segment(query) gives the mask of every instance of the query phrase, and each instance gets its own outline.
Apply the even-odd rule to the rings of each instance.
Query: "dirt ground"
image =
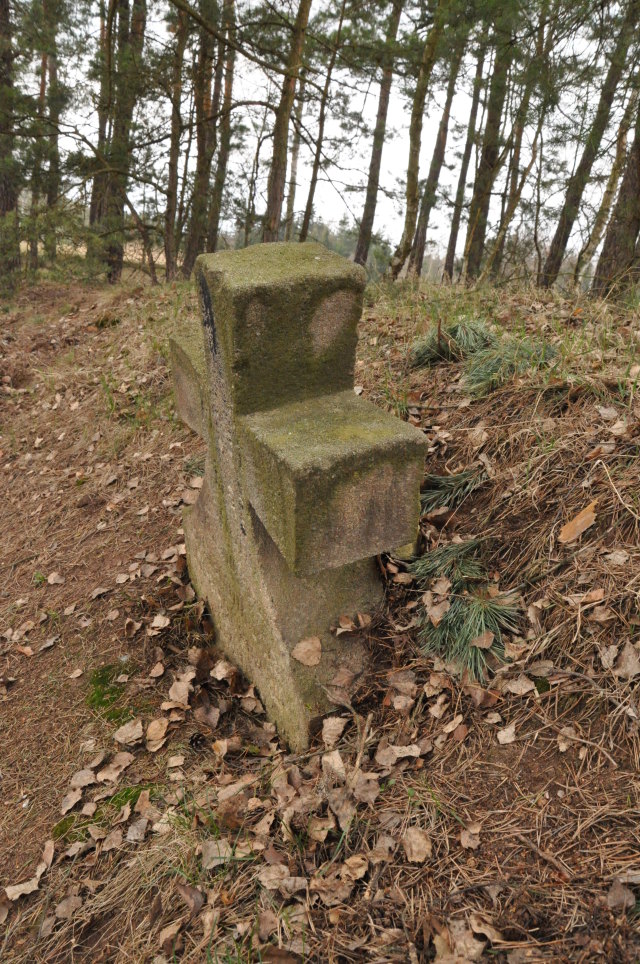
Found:
[[[458,294],[440,289],[381,289],[371,295],[362,322],[356,381],[369,398],[422,427],[430,441],[427,472],[445,475],[476,466],[486,481],[453,511],[424,513],[423,549],[479,535],[493,588],[518,594],[519,630],[508,639],[510,662],[496,664],[482,685],[421,648],[418,636],[426,591],[402,560],[381,559],[387,582],[387,607],[363,630],[375,655],[375,671],[346,694],[308,755],[291,756],[265,717],[258,695],[216,649],[214,624],[188,583],[180,507],[196,499],[204,465],[201,443],[175,419],[166,351],[169,328],[198,309],[190,285],[152,289],[130,281],[115,290],[48,283],[20,291],[1,317],[0,467],[4,505],[0,525],[0,883],[8,889],[0,904],[0,959],[8,961],[502,961],[634,961],[640,959],[640,829],[637,682],[640,677],[638,563],[640,409],[635,397],[638,316],[521,293]],[[553,373],[512,378],[483,398],[470,394],[460,362],[410,370],[406,352],[415,337],[462,306],[510,332],[546,338],[559,350]],[[562,528],[594,501],[593,522],[573,540],[561,541]]]

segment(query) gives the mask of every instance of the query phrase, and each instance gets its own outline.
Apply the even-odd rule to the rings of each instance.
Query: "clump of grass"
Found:
[[[513,597],[506,594],[491,596],[481,591],[460,594],[453,599],[450,607],[436,627],[425,617],[418,636],[425,652],[442,656],[446,662],[455,662],[474,679],[483,680],[486,668],[487,654],[491,653],[499,659],[504,660],[503,632],[516,632],[518,623],[518,607]],[[493,639],[490,649],[484,649],[472,643],[486,633],[492,633]]]
[[[504,337],[493,345],[478,351],[468,361],[464,378],[464,385],[476,396],[485,396],[515,376],[538,370],[547,366],[557,357],[557,350],[546,341],[537,341],[527,338]]]
[[[431,580],[440,577],[445,577],[449,579],[452,585],[452,590],[456,592],[467,584],[486,578],[486,571],[476,556],[481,543],[480,539],[473,539],[458,543],[451,543],[438,547],[412,562],[408,568],[419,583],[425,584]]]
[[[423,512],[430,512],[443,507],[453,508],[461,504],[464,500],[468,496],[487,480],[487,473],[483,470],[470,469],[446,476],[426,474],[421,495],[421,506]]]
[[[497,337],[484,322],[476,319],[459,319],[443,325],[439,324],[426,335],[415,343],[411,352],[411,367],[427,367],[442,361],[459,360],[494,345]]]

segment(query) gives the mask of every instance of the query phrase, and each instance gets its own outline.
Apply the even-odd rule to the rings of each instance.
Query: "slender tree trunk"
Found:
[[[340,46],[341,36],[345,12],[346,0],[342,0],[338,27],[331,55],[326,70],[326,75],[320,102],[318,126],[318,134],[316,140],[313,164],[308,194],[299,237],[300,242],[306,241],[311,223],[314,199],[321,162],[324,138],[324,132],[326,120],[326,112],[329,96],[333,70]]]
[[[419,277],[422,271],[426,244],[426,238],[430,215],[436,202],[438,184],[445,157],[452,101],[454,97],[458,75],[467,39],[466,35],[461,40],[452,58],[444,108],[442,113],[428,175],[421,202],[419,217],[409,259],[409,274]]]
[[[603,297],[615,290],[623,290],[637,280],[637,267],[636,248],[640,227],[640,110],[638,108],[634,133],[634,141],[628,155],[620,190],[610,222],[608,226],[602,250],[598,262],[591,290],[593,294]]]
[[[0,0],[0,287],[12,287],[20,264],[17,201],[18,195],[17,168],[14,155],[14,135],[13,112],[14,107],[12,29],[10,14],[10,0]]]
[[[48,99],[48,169],[46,179],[46,195],[48,211],[54,222],[48,224],[45,232],[44,245],[47,258],[51,261],[56,259],[57,247],[54,213],[60,199],[60,172],[59,127],[64,98],[64,94],[58,79],[58,59],[57,36],[59,25],[60,8],[58,3],[53,2],[50,14],[48,65],[49,92]]]
[[[224,74],[224,91],[222,113],[219,126],[219,148],[210,205],[207,244],[207,250],[212,251],[217,250],[222,209],[222,203],[231,144],[231,118],[235,55],[235,0],[224,0],[223,14],[226,36],[231,42],[227,44]]]
[[[284,241],[290,241],[292,237],[294,221],[295,201],[299,155],[301,138],[301,129],[304,100],[304,92],[305,82],[303,72],[301,72],[298,95],[294,117],[294,126],[291,156],[291,163],[285,222]]]
[[[100,36],[97,60],[100,80],[97,109],[98,124],[97,155],[102,156],[106,155],[108,121],[111,110],[111,69],[113,45],[113,32],[111,28],[115,14],[116,0],[109,0],[109,12],[108,16],[105,6],[105,0],[100,0]],[[102,219],[104,212],[105,193],[108,176],[104,169],[98,169],[93,177],[89,215],[89,223],[91,227]]]
[[[589,180],[593,164],[597,156],[603,136],[607,127],[613,102],[625,65],[630,41],[636,30],[640,3],[636,0],[629,0],[624,18],[602,88],[594,119],[579,163],[569,182],[558,224],[543,269],[541,281],[542,286],[547,288],[553,285],[557,279],[575,221],[578,215],[583,194]]]
[[[193,138],[194,122],[194,106],[193,89],[191,88],[188,114],[189,120],[187,128],[188,132],[187,137],[187,141],[184,153],[182,175],[177,215],[175,237],[175,245],[176,253],[180,251],[184,230],[188,215],[189,205],[186,192],[188,180],[188,175]]]
[[[29,253],[28,264],[31,271],[36,272],[38,267],[39,215],[41,189],[42,185],[43,149],[45,145],[45,113],[47,78],[48,73],[47,64],[47,53],[44,49],[41,54],[40,65],[40,77],[37,115],[35,119],[35,130],[34,161],[31,182],[31,191]]]
[[[549,0],[542,2],[535,50],[527,65],[524,88],[520,96],[514,91],[514,97],[519,97],[519,103],[515,113],[515,118],[511,140],[512,144],[504,203],[496,240],[491,251],[491,276],[496,279],[500,272],[508,229],[514,214],[527,178],[535,162],[538,140],[542,132],[542,124],[549,105],[549,99],[546,95],[540,109],[540,117],[532,149],[532,159],[523,178],[519,175],[524,132],[529,121],[529,110],[534,89],[539,82],[540,73],[547,68],[548,60],[555,38],[556,18],[552,18],[549,24]],[[482,272],[482,279],[487,278],[487,267]]]
[[[617,135],[615,155],[600,206],[592,227],[588,240],[579,253],[574,272],[574,284],[578,286],[582,274],[591,261],[603,237],[611,211],[620,179],[624,169],[627,152],[628,135],[638,104],[638,90],[632,92]]]
[[[177,10],[177,17],[174,54],[171,81],[171,127],[169,153],[167,167],[168,174],[164,232],[165,276],[169,281],[176,275],[176,257],[175,236],[178,193],[178,169],[180,153],[180,140],[182,125],[181,109],[183,64],[188,28],[187,15],[181,10]]]
[[[194,86],[194,94],[196,114],[196,163],[191,204],[191,213],[185,243],[185,250],[182,268],[183,275],[188,278],[193,268],[196,258],[204,249],[206,240],[208,219],[208,192],[212,160],[215,151],[217,115],[219,106],[224,65],[223,59],[219,56],[216,66],[214,87],[212,95],[213,40],[210,33],[202,28],[200,34],[200,50]]]
[[[283,81],[280,101],[276,112],[273,136],[273,151],[267,189],[267,204],[264,218],[263,237],[264,242],[278,241],[281,215],[285,189],[287,162],[288,130],[295,91],[301,65],[306,32],[312,0],[300,0],[293,30],[286,71]]]
[[[456,247],[464,203],[464,199],[468,170],[476,134],[476,125],[478,109],[483,80],[483,72],[486,49],[486,42],[483,38],[478,53],[476,71],[474,82],[466,139],[462,157],[453,210],[451,225],[444,267],[444,276],[451,281],[453,277]]]
[[[392,6],[384,42],[382,70],[376,121],[374,132],[365,201],[354,258],[357,264],[366,265],[372,236],[379,184],[382,155],[386,131],[386,127],[395,56],[395,46],[399,23],[405,0],[392,0]]]
[[[404,225],[401,239],[392,258],[390,266],[390,274],[393,279],[397,278],[405,263],[410,252],[416,226],[419,202],[418,182],[419,176],[419,161],[425,102],[431,76],[436,59],[439,42],[443,26],[442,9],[444,0],[438,0],[435,11],[434,22],[428,34],[423,50],[416,83],[409,128],[409,156],[407,169],[405,195],[406,200]]]
[[[258,177],[260,161],[260,153],[264,142],[266,138],[266,127],[268,112],[265,108],[262,120],[261,129],[258,136],[256,146],[248,188],[248,194],[247,205],[245,215],[243,239],[243,247],[247,247],[250,241],[251,235],[256,219],[255,204],[256,186]]]
[[[513,55],[512,43],[496,33],[496,53],[487,104],[486,120],[478,169],[471,201],[465,246],[466,264],[466,275],[468,279],[475,279],[479,272],[484,248],[492,191],[503,160],[500,148],[500,134],[502,114],[507,92],[508,77]]]
[[[485,265],[479,279],[480,283],[484,281],[493,273],[494,261],[498,256],[502,257],[505,237],[527,180],[536,160],[538,141],[541,135],[544,115],[541,115],[532,146],[531,157],[529,163],[522,173],[520,180],[516,182],[515,190],[510,191],[509,200],[493,246],[487,256]]]
[[[124,254],[124,215],[130,166],[130,137],[133,114],[140,87],[141,77],[141,60],[146,24],[146,0],[134,0],[130,15],[129,0],[118,0],[118,62],[116,74],[113,119],[113,130],[107,156],[109,166],[104,219],[100,227],[105,232],[104,259],[107,266],[107,277],[110,283],[118,282],[122,273]]]

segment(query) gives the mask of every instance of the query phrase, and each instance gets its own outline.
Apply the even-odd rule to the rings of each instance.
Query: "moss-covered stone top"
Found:
[[[220,276],[223,284],[233,289],[287,288],[300,283],[328,282],[334,285],[337,277],[364,289],[365,273],[362,268],[315,242],[302,243],[282,243],[256,244],[241,250],[229,250],[198,257],[198,266],[208,273]]]
[[[368,461],[373,453],[386,454],[397,449],[403,457],[421,457],[427,439],[418,430],[355,395],[352,390],[285,405],[273,410],[246,416],[242,421],[244,428],[252,437],[252,442],[265,447],[273,458],[295,476],[300,477],[319,472],[334,471],[341,465]]]

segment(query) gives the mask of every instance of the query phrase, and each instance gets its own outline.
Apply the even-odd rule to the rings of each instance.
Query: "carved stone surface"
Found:
[[[203,485],[195,505],[185,509],[184,524],[189,569],[195,589],[209,604],[220,646],[257,686],[270,716],[295,750],[306,748],[313,724],[332,706],[327,688],[342,666],[356,674],[365,669],[368,657],[360,637],[331,635],[330,628],[341,614],[372,611],[382,600],[382,586],[376,571],[374,554],[414,540],[419,515],[419,489],[423,468],[424,436],[417,430],[353,395],[353,371],[364,278],[363,270],[317,244],[267,244],[198,258],[196,273],[204,324],[180,326],[170,344],[178,413],[206,441],[208,449]],[[291,655],[301,640],[312,637],[320,640],[318,664],[309,667]]]

